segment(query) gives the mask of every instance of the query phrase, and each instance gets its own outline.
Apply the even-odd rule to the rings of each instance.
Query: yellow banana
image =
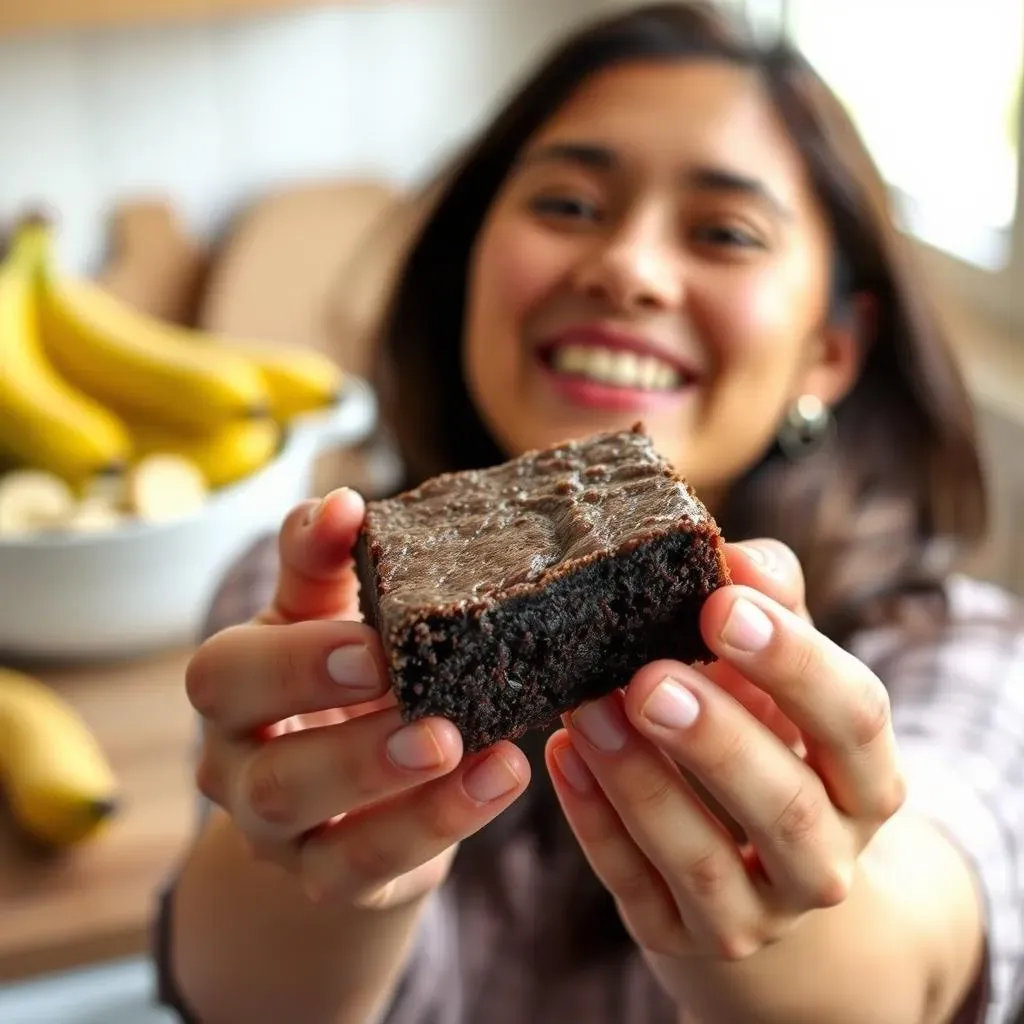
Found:
[[[63,849],[95,835],[117,810],[117,780],[97,740],[77,712],[41,681],[10,669],[0,668],[0,779],[14,820],[27,836],[43,846]]]
[[[43,344],[58,370],[72,383],[123,416],[139,416],[172,428],[207,430],[267,409],[270,402],[266,382],[260,370],[244,355],[213,346],[194,344],[194,332],[158,320],[126,304],[90,281],[62,277],[48,260],[38,277]]]
[[[50,472],[76,487],[91,476],[121,468],[131,456],[131,441],[124,426],[115,415],[62,379],[46,356],[39,334],[38,310],[35,301],[35,276],[44,253],[46,228],[33,222],[18,229],[8,256],[0,266],[0,449],[15,463]]]
[[[207,336],[218,347],[240,353],[256,365],[263,374],[270,396],[270,413],[279,423],[286,424],[295,416],[329,406],[337,400],[342,388],[343,374],[341,367],[327,356],[316,350],[257,339],[237,338],[212,334]]]
[[[133,438],[137,449],[143,455],[165,453],[183,456],[199,467],[211,489],[222,487],[249,476],[275,457],[280,447],[282,431],[278,423],[269,416],[231,423],[217,431],[201,435],[189,435],[171,432],[149,424],[132,423]]]

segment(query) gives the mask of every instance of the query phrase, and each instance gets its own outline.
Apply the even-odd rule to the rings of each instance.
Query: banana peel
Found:
[[[313,349],[290,345],[274,341],[215,335],[204,335],[210,344],[228,351],[234,351],[250,360],[263,375],[270,398],[269,415],[280,424],[285,425],[297,416],[326,408],[337,402],[342,392],[344,374],[340,366],[326,355]]]
[[[120,805],[118,781],[101,745],[77,711],[40,680],[13,669],[0,667],[0,784],[12,819],[25,838],[40,849],[65,850],[97,837],[116,814]]]
[[[209,489],[214,490],[230,485],[255,473],[277,456],[283,439],[283,430],[276,419],[268,416],[242,420],[208,433],[191,435],[165,430],[151,423],[132,422],[130,427],[136,451],[144,458],[159,454],[172,454],[186,459],[199,468]]]
[[[128,305],[92,281],[60,274],[48,249],[36,274],[37,301],[44,349],[57,370],[70,383],[122,417],[141,416],[174,429],[206,430],[265,411],[270,404],[265,378],[255,364],[240,353],[213,346],[195,346],[187,329],[163,322]]]
[[[34,282],[44,256],[47,236],[45,226],[30,220],[16,231],[10,251],[0,265],[0,452],[4,461],[53,473],[75,488],[92,475],[121,468],[130,460],[131,445],[127,430],[116,415],[62,377],[47,356],[44,348]]]

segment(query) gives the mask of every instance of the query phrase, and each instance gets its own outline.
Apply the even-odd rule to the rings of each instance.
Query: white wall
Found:
[[[102,252],[104,219],[114,202],[127,196],[158,193],[172,197],[192,231],[213,231],[240,203],[268,187],[302,178],[372,173],[407,182],[425,174],[472,127],[534,53],[587,0],[406,0],[213,23],[79,32],[0,41],[0,220],[11,220],[27,204],[41,201],[59,213],[61,255],[74,267],[90,269]]]

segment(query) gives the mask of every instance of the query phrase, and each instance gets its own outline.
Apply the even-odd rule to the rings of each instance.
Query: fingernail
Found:
[[[518,786],[519,781],[506,759],[495,752],[471,768],[466,774],[463,780],[463,787],[470,798],[479,803],[488,803],[505,795]]]
[[[334,682],[351,690],[369,693],[375,693],[382,687],[378,668],[368,649],[362,644],[352,644],[335,649],[328,655],[326,665],[328,674]]]
[[[626,722],[613,696],[586,704],[571,715],[572,725],[596,748],[604,752],[615,752],[623,747],[627,739]]]
[[[665,728],[676,729],[684,729],[690,727],[697,719],[700,709],[699,703],[693,693],[674,680],[667,678],[659,683],[648,697],[641,709],[642,715],[654,724]]]
[[[438,767],[443,761],[443,754],[428,724],[418,723],[403,728],[392,734],[387,741],[386,748],[390,759],[399,767],[412,770],[423,770]]]
[[[745,542],[738,545],[745,553],[759,568],[768,573],[774,572],[777,564],[774,552],[767,548],[754,543]]]
[[[312,507],[307,514],[305,521],[306,527],[310,526],[319,519],[328,503],[332,495],[328,494],[319,501],[319,503]]]
[[[725,644],[739,651],[753,653],[763,650],[771,640],[773,629],[772,621],[761,609],[745,598],[739,598],[734,603],[731,611],[721,632],[721,638]]]
[[[325,495],[316,506],[311,509],[306,519],[306,525],[310,526],[321,517],[329,505],[335,497],[340,495],[350,489],[345,487],[336,488]]]
[[[567,744],[562,744],[554,751],[554,760],[559,770],[575,791],[581,794],[585,794],[592,791],[594,782],[592,774],[584,761],[572,746]]]

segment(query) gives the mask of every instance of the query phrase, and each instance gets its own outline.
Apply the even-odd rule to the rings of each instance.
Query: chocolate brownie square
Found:
[[[604,433],[524,455],[493,468],[442,475],[396,497],[370,503],[355,553],[364,618],[382,634],[394,688],[406,721],[429,715],[448,717],[458,728],[469,753],[549,723],[568,710],[626,684],[634,671],[655,658],[673,658],[690,664],[714,660],[697,627],[701,605],[712,591],[730,582],[717,524],[688,485],[655,450],[640,426],[630,431]]]

